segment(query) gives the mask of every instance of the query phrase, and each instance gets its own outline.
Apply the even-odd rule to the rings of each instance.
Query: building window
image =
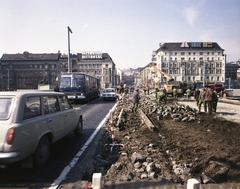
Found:
[[[177,58],[175,58],[175,61],[177,61]]]
[[[189,52],[189,55],[191,55],[191,52]]]
[[[214,55],[214,52],[212,52],[212,55]]]
[[[191,60],[191,58],[188,59]]]
[[[194,55],[197,53],[193,52],[193,56]]]
[[[203,52],[199,52],[199,55],[203,55]]]
[[[175,55],[177,55],[177,52],[175,52]]]
[[[184,56],[185,54],[185,52],[181,52],[181,55]]]

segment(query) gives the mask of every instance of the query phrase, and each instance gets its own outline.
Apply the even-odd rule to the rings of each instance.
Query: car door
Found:
[[[55,141],[59,139],[65,135],[64,117],[62,113],[62,111],[60,111],[57,95],[45,95],[47,96],[43,96],[43,99],[44,113],[46,117],[48,123],[49,129],[50,127],[52,131],[54,136],[53,135],[53,140]]]
[[[60,95],[59,98],[59,102],[60,108],[63,113],[65,128],[65,130],[66,134],[71,132],[72,131],[77,127],[78,123],[79,116],[77,116],[74,110],[71,105],[67,99],[68,98],[64,95]]]

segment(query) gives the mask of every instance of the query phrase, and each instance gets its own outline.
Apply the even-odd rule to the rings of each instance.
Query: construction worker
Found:
[[[158,87],[155,87],[155,96],[157,100],[157,94],[159,91]]]
[[[172,93],[173,91],[173,99],[177,101],[178,99],[177,89],[174,87]]]
[[[201,111],[201,106],[203,103],[205,113],[207,111],[206,107],[205,98],[205,88],[204,86],[200,92],[199,97],[198,108],[200,113]]]
[[[166,104],[166,96],[165,98],[166,94],[165,96],[163,89],[160,89],[157,93],[157,99],[158,103],[162,102],[163,100]]]
[[[213,92],[211,88],[209,87],[211,86],[207,86],[205,92],[205,101],[208,111],[207,113],[211,114],[212,113],[212,109],[213,109],[212,105],[213,97],[212,99],[213,93]]]
[[[136,112],[137,108],[138,108],[139,100],[140,100],[139,89],[135,89],[135,90],[132,95],[132,102],[133,100],[132,108],[132,112]]]
[[[200,92],[199,88],[195,88],[197,89],[194,91],[194,99],[196,100],[196,104],[198,107],[199,99]]]
[[[186,97],[187,101],[189,101],[191,96],[191,90],[188,88],[186,91]]]
[[[212,104],[213,112],[216,113],[217,106],[218,100],[218,95],[216,90],[214,88],[212,96]]]

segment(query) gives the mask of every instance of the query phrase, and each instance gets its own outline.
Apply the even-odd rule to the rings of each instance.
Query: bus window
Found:
[[[60,87],[66,87],[71,85],[71,78],[69,77],[63,77],[61,78]]]

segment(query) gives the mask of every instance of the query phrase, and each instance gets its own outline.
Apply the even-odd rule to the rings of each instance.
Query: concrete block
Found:
[[[92,189],[101,189],[102,187],[102,173],[94,173],[92,177]]]

